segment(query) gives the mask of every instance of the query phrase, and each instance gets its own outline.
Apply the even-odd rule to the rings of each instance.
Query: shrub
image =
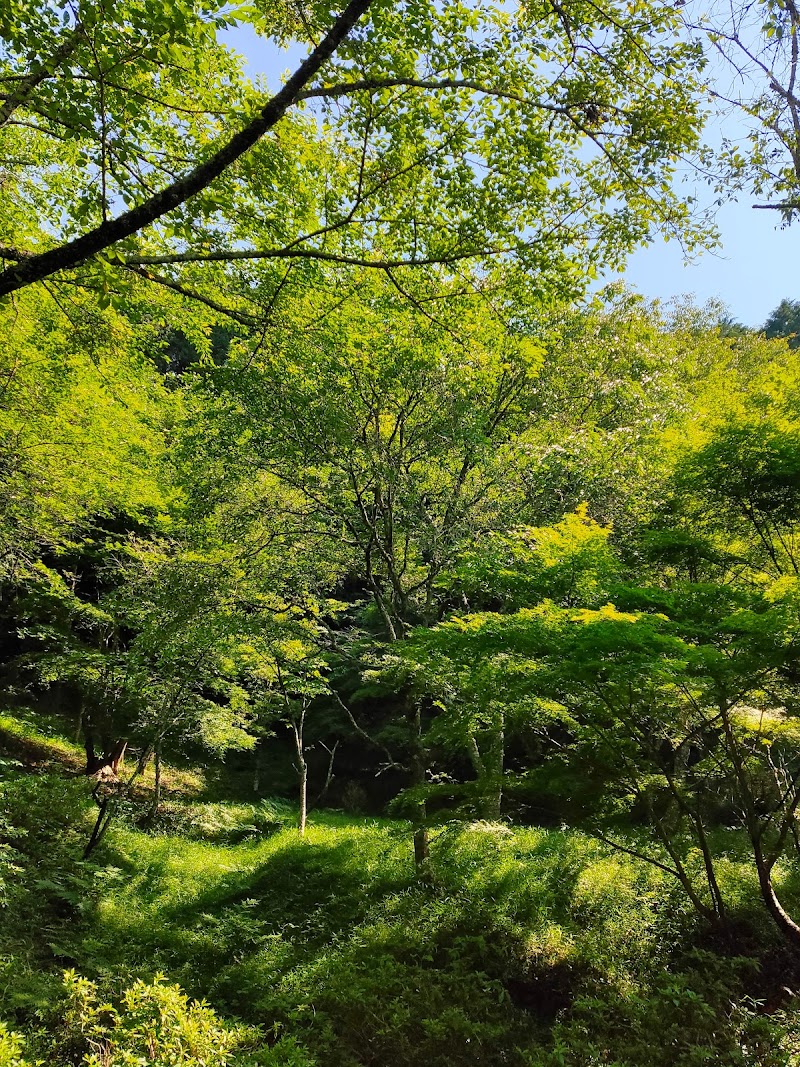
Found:
[[[170,984],[159,974],[150,984],[137,979],[124,993],[118,1007],[100,1001],[96,984],[68,970],[65,975],[66,998],[62,1009],[63,1019],[57,1051],[73,1060],[82,1053],[81,1063],[88,1067],[140,1067],[146,1063],[162,1067],[224,1067],[235,1064],[248,1067],[271,1061],[249,1054],[259,1035],[255,1029],[228,1025],[203,1001],[191,1001],[178,985]],[[273,1064],[304,1064],[303,1059],[271,1059]]]
[[[28,1067],[26,1061],[22,1058],[23,1046],[21,1037],[8,1029],[4,1023],[0,1022],[0,1067]]]

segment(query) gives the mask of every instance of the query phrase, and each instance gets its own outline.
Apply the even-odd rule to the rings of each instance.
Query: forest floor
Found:
[[[774,941],[759,905],[756,886],[732,834],[722,887],[736,904],[739,933],[735,944],[716,943],[698,923],[676,884],[664,873],[576,831],[456,822],[433,828],[430,864],[422,875],[414,870],[409,826],[404,822],[314,811],[305,838],[298,835],[295,812],[284,801],[208,802],[192,797],[192,777],[178,772],[158,820],[144,827],[135,802],[122,812],[91,863],[78,858],[93,817],[89,787],[76,772],[80,749],[32,718],[25,724],[0,717],[0,746],[4,752],[0,822],[0,896],[5,912],[0,941],[0,1020],[23,1037],[5,1057],[0,1028],[0,1065],[166,1063],[341,1067],[443,1067],[471,1065],[663,1067],[717,1064],[785,1066],[800,1064],[800,1011],[789,991],[798,967]],[[143,1058],[114,1058],[112,1045],[92,1038],[85,990],[82,1016],[64,991],[65,970],[95,982],[98,996],[118,1005],[115,1025],[124,1026],[125,993],[136,981],[177,983],[190,998],[207,1001],[222,1026],[247,1036],[208,1058],[159,1058],[151,1035]],[[780,887],[789,900],[800,901],[800,886],[787,870]]]

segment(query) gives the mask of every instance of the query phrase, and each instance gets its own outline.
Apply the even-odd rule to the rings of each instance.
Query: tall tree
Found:
[[[710,87],[712,96],[723,109],[732,110],[737,127],[745,126],[745,136],[733,135],[724,139],[720,156],[723,166],[716,191],[725,197],[744,189],[767,201],[752,205],[759,209],[779,212],[786,224],[795,219],[800,208],[800,11],[793,0],[764,0],[753,4],[714,3],[704,12],[699,22],[692,22],[693,6],[687,7],[691,29],[704,34],[713,52],[710,68],[714,75]],[[741,140],[748,142],[747,150],[743,151]]]
[[[788,346],[793,349],[800,347],[800,301],[794,301],[786,299],[782,301],[769,315],[763,327],[766,338],[782,337],[787,339]]]

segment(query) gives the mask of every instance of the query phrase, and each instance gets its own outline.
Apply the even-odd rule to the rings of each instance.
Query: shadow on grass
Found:
[[[137,867],[137,856],[120,851],[115,860],[122,873],[99,901],[95,919],[95,945],[113,946],[103,971],[122,962],[146,975],[160,969],[194,996],[207,998],[221,1011],[301,1038],[326,1065],[403,1064],[433,1067],[482,1062],[523,1063],[515,1050],[541,1031],[542,1018],[513,1002],[506,984],[511,942],[491,926],[491,904],[448,886],[414,877],[410,839],[379,829],[351,827],[350,835],[338,827],[317,831],[323,840],[302,841],[287,830],[262,845],[220,851],[177,840],[151,839],[145,867]],[[215,855],[217,867],[203,864]]]

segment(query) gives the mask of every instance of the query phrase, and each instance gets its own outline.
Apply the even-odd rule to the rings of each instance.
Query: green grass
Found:
[[[65,736],[65,721],[59,716],[50,716],[29,707],[0,712],[0,753],[19,760],[27,767],[50,768],[60,767],[77,774],[83,772],[86,764],[86,756],[83,746]],[[206,791],[207,786],[204,774],[199,769],[162,765],[162,788],[165,796],[198,797]],[[152,789],[154,784],[154,769],[151,761],[137,780],[137,789]],[[131,773],[135,765],[130,765]]]
[[[11,756],[22,758],[28,765],[61,765],[77,771],[85,765],[85,754],[82,747],[65,739],[61,731],[61,723],[38,715],[29,709],[0,712],[0,750]]]
[[[166,1003],[178,1021],[186,1015],[177,994],[150,985],[159,973],[211,1006],[224,1027],[246,1026],[247,1052],[231,1053],[231,1067],[378,1067],[458,1067],[480,1063],[524,1067],[695,1067],[711,1063],[743,1067],[796,1067],[800,1054],[797,1013],[762,1016],[755,1001],[770,991],[758,969],[773,959],[773,985],[789,980],[754,889],[737,834],[721,835],[728,854],[721,876],[748,932],[751,960],[709,940],[673,879],[578,832],[481,824],[444,826],[433,832],[430,865],[422,878],[414,871],[409,827],[405,822],[314,812],[305,839],[298,837],[293,810],[281,800],[254,804],[171,802],[148,833],[120,819],[91,864],[77,860],[93,810],[84,780],[19,773],[3,787],[7,899],[0,936],[0,1018],[28,1038],[29,1056],[60,1067],[80,1062],[75,1028],[76,1008],[63,998],[62,971],[72,967],[118,1005],[137,988],[157,1013]],[[781,886],[793,908],[800,896],[789,869]],[[140,1023],[122,1017],[121,1029],[136,1049]]]
[[[681,970],[684,945],[696,934],[695,921],[673,883],[661,873],[575,833],[535,829],[512,831],[482,824],[444,829],[434,842],[431,867],[424,881],[414,875],[408,827],[403,823],[318,814],[303,840],[289,827],[263,840],[227,847],[177,836],[152,837],[121,828],[110,839],[89,933],[81,942],[82,965],[119,986],[163,972],[194,996],[206,998],[221,1014],[264,1027],[275,1036],[291,1036],[330,1067],[370,1064],[439,1065],[557,1062],[557,1042],[581,1046],[587,1036],[570,1024],[570,1013],[580,1019],[581,1002],[603,994],[594,1010],[599,1020],[610,1003],[636,1017],[644,1029],[669,971],[684,975],[671,991],[674,1015],[684,1018],[687,1003],[706,1003]],[[700,1031],[694,1041],[718,1056],[727,1038]],[[740,977],[733,963],[719,998],[734,996]]]

